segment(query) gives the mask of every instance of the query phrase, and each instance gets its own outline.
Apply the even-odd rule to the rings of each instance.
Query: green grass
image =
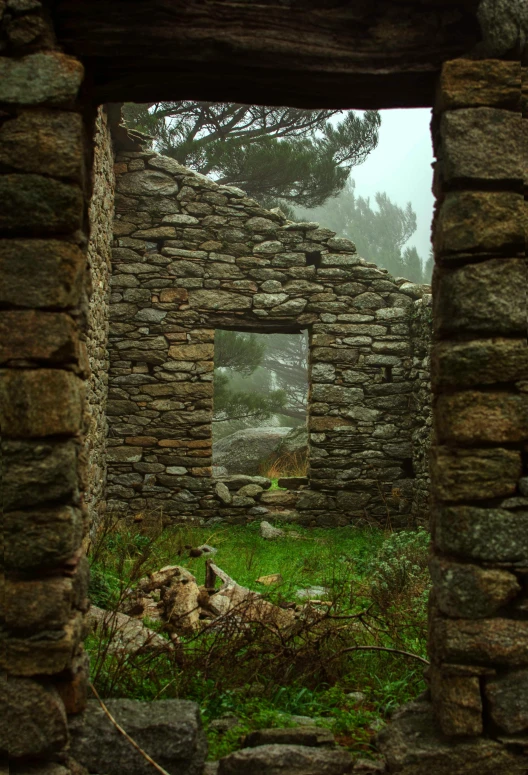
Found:
[[[278,477],[276,478],[271,478],[271,486],[269,489],[269,491],[285,490],[286,488],[279,487],[278,483],[279,479]]]
[[[220,530],[213,537],[209,534],[207,542],[219,549],[213,561],[240,584],[262,592],[262,586],[255,583],[258,578],[266,575],[280,573],[284,580],[280,591],[285,595],[294,594],[296,589],[311,586],[332,586],[336,578],[346,574],[351,580],[353,576],[362,577],[369,559],[374,557],[383,540],[383,533],[371,529],[353,530],[349,528],[340,528],[333,530],[303,528],[274,522],[275,526],[282,527],[286,534],[285,538],[274,541],[265,540],[260,535],[258,523],[243,527],[233,526]],[[205,557],[187,559],[185,564],[202,584],[205,576]],[[171,561],[178,562],[179,558],[174,555]]]
[[[149,572],[171,564],[185,565],[196,577],[199,584],[204,582],[206,557],[190,558],[188,548],[206,543],[218,549],[212,560],[240,584],[267,595],[274,602],[297,601],[296,590],[312,586],[325,587],[323,598],[333,601],[331,612],[341,618],[329,621],[329,627],[315,635],[309,630],[291,638],[285,651],[273,640],[260,642],[268,633],[260,631],[232,640],[219,634],[184,640],[184,655],[136,655],[125,660],[101,653],[101,640],[91,635],[86,644],[91,655],[94,683],[103,696],[122,696],[150,700],[178,697],[196,700],[200,705],[213,760],[239,747],[242,735],[256,728],[291,725],[291,714],[310,716],[332,729],[339,742],[361,757],[371,755],[372,724],[424,689],[423,665],[398,655],[374,651],[357,651],[332,662],[332,653],[357,642],[394,646],[425,656],[425,618],[428,583],[424,571],[427,554],[427,534],[410,532],[390,535],[373,528],[314,529],[273,522],[287,532],[284,538],[268,542],[260,536],[258,524],[214,528],[187,526],[165,529],[155,540],[124,524],[114,526],[92,551],[91,599],[104,607],[112,607],[124,589]],[[228,712],[240,719],[236,727],[222,734],[208,725]],[[367,609],[371,628],[355,634],[353,617]],[[280,573],[284,582],[270,588],[256,583],[258,577]],[[367,698],[358,708],[346,695],[361,690]]]

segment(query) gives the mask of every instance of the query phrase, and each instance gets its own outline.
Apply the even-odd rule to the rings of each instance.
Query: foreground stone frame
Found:
[[[413,743],[395,744],[389,728],[381,741],[391,772],[508,773],[526,772],[527,687],[528,666],[527,569],[528,349],[526,339],[526,266],[522,213],[521,66],[513,62],[459,60],[443,64],[433,130],[438,162],[436,172],[435,275],[434,420],[438,442],[433,463],[433,599],[431,609],[431,695],[438,725],[447,736],[433,749],[419,718],[393,723],[403,736],[406,723]],[[82,441],[88,419],[84,414],[83,381],[89,374],[85,348],[87,220],[94,112],[91,96],[91,71],[85,82],[82,61],[59,52],[49,15],[38,4],[9,2],[0,4],[7,46],[0,61],[1,144],[0,287],[2,346],[1,407],[6,636],[1,655],[2,668],[10,675],[5,688],[8,710],[1,718],[1,749],[10,754],[12,771],[27,771],[29,761],[41,769],[47,761],[69,766],[67,716],[82,711],[86,693],[86,666],[82,650],[82,614],[86,609],[86,575],[80,547],[86,526],[86,469]],[[134,100],[134,69],[126,59],[119,63],[117,80],[129,77],[122,95]],[[207,73],[202,70],[192,83],[192,96],[207,96]],[[399,86],[391,105],[417,104]],[[384,56],[384,44],[372,39],[373,59]],[[315,96],[324,100],[324,80],[316,80]],[[469,53],[469,42],[453,49],[454,57]],[[238,93],[252,100],[247,82]],[[380,104],[390,104],[387,86]],[[213,97],[222,98],[218,78]]]

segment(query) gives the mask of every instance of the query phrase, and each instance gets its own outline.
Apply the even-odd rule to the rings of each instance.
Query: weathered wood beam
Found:
[[[54,11],[59,41],[66,51],[80,57],[88,67],[98,101],[150,101],[189,98],[312,107],[371,108],[432,105],[435,80],[442,62],[468,52],[479,38],[475,13],[477,0],[114,0],[56,0]]]

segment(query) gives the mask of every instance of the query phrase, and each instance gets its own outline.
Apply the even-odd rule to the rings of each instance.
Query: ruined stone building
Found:
[[[115,167],[116,212],[113,225],[112,276],[108,277],[109,252],[92,239],[88,252],[97,290],[90,301],[94,324],[87,342],[94,388],[89,392],[93,431],[88,435],[93,521],[102,505],[124,514],[154,511],[167,520],[220,518],[234,522],[252,518],[255,499],[219,498],[211,474],[214,331],[220,327],[265,333],[308,330],[310,351],[309,440],[309,488],[277,496],[263,494],[262,506],[278,501],[289,506],[287,518],[307,524],[330,525],[347,524],[362,517],[404,525],[427,520],[428,468],[426,463],[431,424],[429,394],[430,288],[395,279],[357,255],[354,244],[313,223],[290,223],[281,213],[266,211],[238,189],[217,184],[152,151],[118,151]],[[105,115],[97,121],[102,145],[97,147],[96,185],[103,208],[92,215],[100,225],[113,213],[105,206],[112,183],[108,177],[112,140]],[[96,322],[106,306],[110,313],[108,348],[103,340],[107,321]],[[108,384],[102,379],[108,358]]]
[[[249,3],[100,0],[0,0],[0,361],[1,484],[3,515],[3,672],[0,747],[12,772],[58,775],[77,772],[68,750],[69,724],[83,712],[87,693],[87,667],[83,649],[87,573],[82,541],[105,501],[114,508],[163,508],[169,518],[236,519],[254,506],[221,502],[209,474],[213,330],[310,331],[310,486],[293,494],[291,507],[306,524],[339,524],[389,509],[406,525],[428,510],[432,530],[429,701],[406,711],[379,739],[390,773],[523,774],[527,771],[528,695],[528,366],[524,200],[526,181],[526,27],[522,3],[441,0],[362,3],[297,0]],[[394,279],[357,255],[352,244],[313,224],[291,224],[230,188],[219,186],[136,144],[117,124],[113,103],[183,98],[342,108],[433,107],[435,273],[430,308],[427,290]],[[432,418],[431,505],[427,506],[428,376],[424,367],[431,308],[434,334],[431,351]]]

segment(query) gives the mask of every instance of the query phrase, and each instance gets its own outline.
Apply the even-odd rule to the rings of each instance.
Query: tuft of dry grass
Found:
[[[283,477],[302,477],[307,476],[308,468],[308,450],[303,452],[285,453],[279,457],[269,459],[262,464],[260,468],[260,474],[273,480]]]

